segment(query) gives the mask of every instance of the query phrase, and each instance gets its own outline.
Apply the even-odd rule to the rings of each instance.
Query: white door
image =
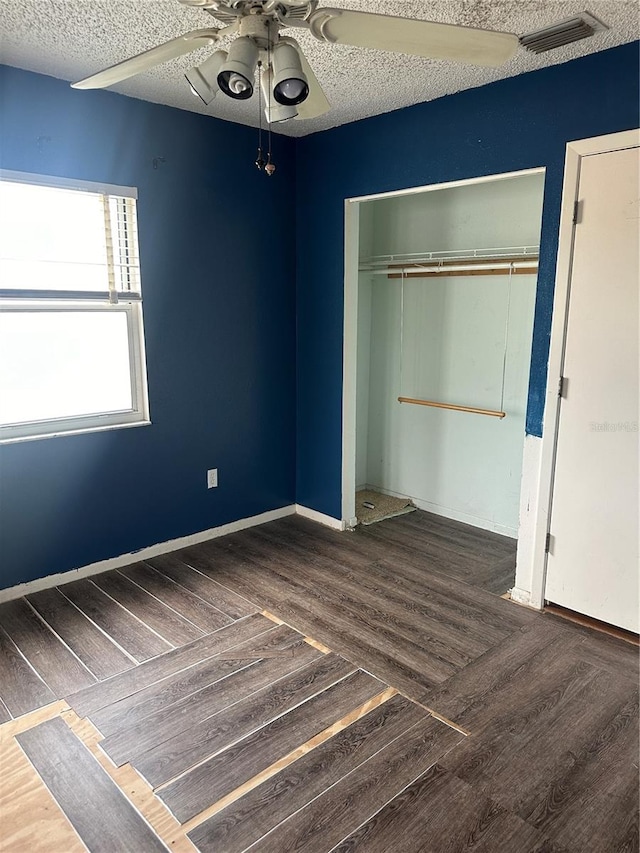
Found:
[[[580,165],[578,218],[574,233],[573,265],[570,284],[563,372],[566,382],[560,406],[550,528],[551,535],[545,594],[547,600],[637,633],[639,629],[638,478],[638,430],[639,214],[640,148],[583,156]]]

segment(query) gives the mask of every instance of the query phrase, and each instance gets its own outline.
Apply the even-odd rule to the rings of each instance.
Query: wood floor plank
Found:
[[[224,661],[229,665],[235,665],[238,671],[231,674],[222,681],[212,683],[196,693],[167,707],[162,707],[139,722],[106,737],[101,745],[112,761],[118,765],[128,762],[134,764],[143,753],[175,737],[181,732],[207,719],[304,666],[320,657],[320,653],[301,640],[297,656],[283,659],[270,658],[262,661]]]
[[[185,644],[203,635],[203,631],[187,620],[183,618],[174,610],[117,571],[98,574],[92,579],[96,585],[171,645],[178,646]]]
[[[155,789],[257,729],[319,692],[348,676],[356,668],[336,655],[330,654],[324,656],[272,685],[252,694],[223,713],[208,718],[140,756],[136,762],[136,768]]]
[[[385,575],[387,580],[400,584],[401,588],[412,589],[413,594],[442,604],[447,601],[451,611],[463,622],[474,624],[485,632],[488,642],[498,640],[531,622],[537,616],[534,612],[505,601],[479,588],[471,596],[465,586],[445,575],[429,571],[420,562],[421,558],[416,560],[417,567],[402,559],[393,559],[393,554],[377,542],[372,543],[365,539],[366,547],[375,563],[371,568],[377,569],[376,576]],[[237,534],[234,540],[233,557],[226,557],[218,558],[218,565],[222,560],[222,573],[230,585],[238,584],[239,567],[246,571],[248,561],[253,560],[254,565],[264,565],[264,553],[256,550],[254,539],[262,534],[252,531],[242,531],[243,539]],[[280,597],[290,597],[292,591],[301,584],[283,585]],[[358,537],[348,536],[344,541],[344,550],[358,549],[352,544]],[[369,573],[369,565],[353,570],[366,579]],[[280,544],[280,550],[288,550],[288,541],[285,535]],[[267,587],[266,594],[273,593],[273,583]],[[206,542],[202,547],[210,549],[215,546]],[[256,594],[265,594],[262,588],[256,588]],[[224,547],[222,543],[216,543],[215,547],[220,549]],[[242,555],[240,565],[238,561],[238,554]],[[333,563],[340,563],[339,555]],[[354,588],[356,594],[358,589],[357,583]]]
[[[157,681],[90,714],[91,721],[107,736],[122,729],[129,730],[157,711],[166,710],[187,697],[192,697],[187,704],[195,715],[196,709],[195,703],[200,699],[200,691],[262,660],[255,650],[256,642],[252,640],[245,644],[238,644],[232,651],[221,655],[207,656],[201,661]],[[300,634],[287,626],[275,627],[264,635],[264,654],[271,658],[279,651],[281,656],[274,664],[274,668],[300,667],[300,656],[293,653],[303,651],[304,640]],[[313,658],[321,656],[316,649]]]
[[[56,700],[56,696],[44,682],[29,665],[9,637],[0,628],[0,698],[13,717],[17,717]]]
[[[195,594],[233,619],[238,619],[256,612],[258,608],[252,603],[235,592],[218,583],[212,577],[204,575],[188,562],[190,551],[186,550],[159,556],[145,561],[152,567],[167,577]]]
[[[306,853],[326,853],[354,831],[408,785],[412,783],[465,736],[431,718],[415,726],[344,777],[336,784],[275,828],[252,847],[252,853],[277,853],[299,851]]]
[[[90,716],[91,721],[107,739],[116,733],[121,733],[129,741],[129,732],[133,738],[140,730],[145,731],[147,718],[159,712],[163,714],[176,703],[180,703],[186,699],[189,706],[189,700],[202,690],[223,680],[255,663],[255,659],[233,660],[219,660],[214,657],[173,675],[115,703],[97,711]],[[120,764],[127,760],[117,761],[113,753],[107,752],[116,763]]]
[[[253,541],[263,541],[270,543],[264,553],[265,565],[275,568],[289,578],[301,581],[313,588],[322,583],[324,600],[361,615],[368,625],[383,630],[391,629],[399,638],[412,642],[419,636],[421,652],[427,649],[434,657],[436,666],[439,661],[459,669],[492,645],[485,641],[470,641],[465,631],[458,631],[446,619],[435,620],[426,618],[406,599],[394,598],[387,593],[382,598],[379,591],[370,594],[365,587],[366,578],[344,569],[339,564],[317,557],[308,562],[304,549],[291,544],[271,539],[257,528],[251,531]]]
[[[638,805],[640,798],[637,762],[640,752],[638,740],[638,695],[636,689],[625,703],[591,720],[577,738],[575,727],[571,733],[575,750],[570,750],[568,737],[563,744],[564,767],[558,759],[546,778],[539,778],[535,791],[532,784],[528,798],[517,807],[529,823],[542,830],[567,850],[581,851],[590,847],[606,850],[627,850],[633,832],[638,846]]]
[[[344,550],[348,553],[370,556],[370,563],[387,565],[391,577],[397,573],[400,577],[414,579],[422,592],[439,592],[461,605],[470,606],[487,620],[487,624],[491,624],[507,633],[525,625],[536,616],[534,612],[505,601],[499,601],[496,596],[478,588],[472,596],[467,588],[448,574],[449,566],[448,557],[443,557],[441,571],[436,571],[434,565],[425,557],[423,549],[414,550],[410,548],[400,551],[386,537],[379,535],[368,535],[381,525],[371,525],[366,528],[357,528],[354,534],[345,536],[297,516],[282,521],[305,532],[306,536],[315,541],[322,541],[329,547],[337,548],[336,559],[340,562],[339,552]],[[389,525],[410,517],[408,515],[388,521]],[[411,513],[413,517],[423,513]],[[472,551],[472,559],[478,559]],[[274,526],[283,522],[273,522]]]
[[[638,690],[628,682],[582,662],[563,657],[556,663],[554,677],[546,674],[545,682],[519,691],[518,701],[508,713],[497,713],[493,721],[480,733],[470,738],[443,760],[445,766],[483,795],[488,796],[538,829],[569,850],[618,850],[620,828],[624,826],[625,809],[616,814],[616,802],[625,800],[631,787],[639,800],[637,762],[640,746],[638,739]],[[547,748],[539,749],[543,738]]]
[[[415,701],[420,701],[433,685],[433,681],[424,678],[417,668],[405,664],[394,656],[393,651],[387,652],[370,645],[357,631],[336,626],[328,613],[325,619],[311,613],[308,609],[298,602],[286,600],[278,604],[278,612],[288,623],[301,632],[316,638],[361,668],[370,672]]]
[[[359,670],[343,680],[332,686],[254,732],[173,782],[159,792],[159,796],[182,824],[233,791],[289,753],[383,691],[384,684]]]
[[[29,605],[25,599],[21,598],[4,603],[0,608],[0,625],[15,644],[27,660],[58,698],[68,693],[95,683],[96,679],[82,663],[59,638],[40,618]]]
[[[428,512],[418,511],[398,518],[395,525],[392,520],[382,523],[397,530],[412,532],[418,543],[416,547],[421,548],[426,539],[431,540],[459,555],[466,556],[473,554],[490,563],[494,563],[511,556],[515,557],[517,545],[516,539]]]
[[[348,635],[357,640],[358,645],[379,654],[387,655],[397,662],[399,671],[410,671],[411,677],[421,690],[427,689],[455,672],[455,668],[449,661],[443,660],[436,649],[426,650],[385,627],[370,626],[365,618],[355,611],[339,605],[330,594],[320,595],[309,585],[304,585],[283,567],[276,568],[268,563],[260,551],[247,544],[246,536],[241,541],[237,535],[235,539],[248,561],[250,553],[252,562],[243,562],[241,572],[229,567],[218,569],[233,582],[252,587],[258,594],[268,598],[267,605],[279,616],[289,621],[283,609],[282,597],[288,598],[287,604],[297,603],[304,612],[313,611],[314,618],[317,614],[330,614],[331,622],[344,636]],[[338,649],[335,643],[304,627],[305,632],[325,642],[331,647]],[[370,669],[372,665],[362,662],[363,668]],[[398,683],[390,682],[394,686],[401,688]]]
[[[493,648],[446,682],[425,694],[423,702],[443,716],[472,731],[478,732],[494,719],[497,707],[504,711],[504,702],[517,705],[522,691],[527,691],[532,684],[536,685],[545,678],[548,670],[560,661],[571,644],[571,638],[563,628],[543,621],[545,617],[539,616],[537,622],[527,631],[515,633],[501,644]]]
[[[57,633],[98,680],[107,678],[131,668],[136,663],[119,648],[101,631],[56,588],[52,588],[31,594],[26,598],[32,606],[55,632]]]
[[[169,579],[146,564],[138,563],[133,566],[122,568],[119,572],[157,598],[206,633],[211,632],[231,623],[234,619],[182,586]]]
[[[117,643],[138,661],[143,661],[171,649],[171,645],[152,631],[148,627],[90,581],[85,579],[71,582],[60,587],[61,592],[77,607]]]
[[[272,612],[279,599],[285,598],[292,594],[302,594],[306,587],[296,582],[290,582],[257,560],[239,556],[222,553],[215,558],[216,571],[216,577],[223,583],[247,596],[251,595],[261,608]],[[201,554],[206,554],[208,550],[201,549]],[[193,548],[200,549],[201,545]]]
[[[421,531],[417,532],[408,525],[403,525],[399,523],[384,522],[357,529],[355,535],[359,537],[367,537],[382,543],[398,559],[408,560],[413,564],[452,578],[460,582],[472,584],[478,573],[478,569],[482,570],[487,564],[487,558],[482,559],[477,555],[461,549],[457,552]]]
[[[640,659],[640,647],[620,639],[561,618],[549,613],[544,613],[544,618],[550,625],[563,627],[576,642],[571,650],[578,658],[599,668],[604,669],[620,677],[628,678],[636,682],[638,678]]]
[[[168,849],[159,839],[81,742],[75,736],[60,718],[56,718],[18,735],[17,740],[83,841],[93,853],[113,853],[120,850],[155,851],[164,851]]]
[[[357,850],[365,850],[369,853],[388,853],[397,847],[398,839],[402,838],[402,853],[468,853],[553,853],[546,839],[531,826],[476,792],[437,763],[384,806],[381,810],[333,849],[333,853],[350,853]]]
[[[396,696],[370,712],[237,800],[199,825],[188,836],[202,853],[216,853],[221,850],[231,853],[240,853],[292,814],[302,808],[350,772],[428,715],[422,709],[400,696]]]
[[[194,665],[208,658],[276,629],[273,623],[259,613],[235,622],[228,626],[180,648],[148,661],[127,672],[67,697],[68,704],[82,717],[91,715],[99,709],[114,703],[182,670]]]
[[[203,659],[158,680],[90,714],[91,719],[104,735],[109,735],[123,727],[130,728],[159,709],[166,708],[178,701],[260,660],[260,655],[256,653],[257,640],[252,639],[245,643],[239,643],[226,653],[211,655],[205,653]],[[275,651],[291,660],[294,645],[300,646],[303,641],[302,635],[285,625],[273,628],[256,639],[263,639],[264,654],[269,655]]]
[[[451,595],[450,590],[435,589],[423,576],[419,582],[413,582],[383,562],[357,561],[354,566],[344,553],[345,549],[338,542],[320,543],[299,531],[286,535],[273,533],[271,524],[251,531],[254,536],[259,536],[279,547],[280,553],[297,555],[298,561],[327,576],[330,590],[338,589],[352,595],[357,601],[362,594],[364,602],[378,606],[392,603],[398,611],[407,611],[425,619],[433,629],[444,633],[448,641],[464,654],[476,656],[479,650],[485,650],[503,638],[507,632],[503,620],[488,620],[481,607],[474,606],[474,602],[463,601]]]
[[[434,632],[414,633],[413,640],[406,637],[405,632],[411,634],[411,629],[407,624],[403,625],[403,630],[397,630],[395,625],[390,625],[382,610],[359,605],[343,596],[330,595],[331,620],[337,628],[357,634],[361,641],[369,647],[390,655],[400,663],[419,672],[421,681],[430,685],[442,682],[453,675],[464,663],[468,663],[469,659],[463,658],[448,645],[437,637]],[[307,606],[320,614],[326,607],[326,597],[307,590],[305,597]]]
[[[393,656],[403,663],[420,671],[421,678],[432,684],[440,682],[454,673],[460,664],[469,661],[436,637],[421,636],[419,644],[408,638],[400,630],[390,629],[385,620],[384,609],[365,608],[361,603],[335,593],[330,583],[323,584],[327,591],[321,594],[316,591],[318,579],[305,572],[304,564],[294,567],[287,565],[286,557],[271,557],[268,551],[256,545],[249,532],[243,537],[245,554],[251,554],[261,575],[274,578],[277,584],[280,577],[297,596],[300,602],[319,615],[330,610],[332,622],[337,626],[355,631],[364,643],[385,652],[392,652]],[[405,624],[406,634],[412,634],[411,627]]]

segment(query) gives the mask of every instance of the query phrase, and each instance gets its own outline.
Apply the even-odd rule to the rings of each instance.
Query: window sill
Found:
[[[59,431],[34,435],[6,438],[0,438],[0,445],[12,444],[38,440],[46,439],[91,433],[149,426],[153,423],[149,420],[142,420],[129,423],[115,424],[100,426],[85,427],[71,430]]]

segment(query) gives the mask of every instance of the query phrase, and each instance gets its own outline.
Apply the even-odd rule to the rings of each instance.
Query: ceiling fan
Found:
[[[202,8],[224,26],[194,30],[73,84],[76,89],[104,88],[229,36],[236,36],[228,50],[217,50],[200,65],[187,71],[186,77],[193,91],[208,105],[220,91],[233,99],[244,100],[253,96],[256,69],[261,69],[259,95],[264,95],[268,122],[315,118],[329,111],[330,105],[297,42],[292,38],[281,34],[281,29],[304,28],[320,41],[395,52],[428,58],[441,59],[486,66],[498,66],[512,57],[521,43],[515,34],[336,8],[317,8],[318,0],[178,0],[185,5]]]

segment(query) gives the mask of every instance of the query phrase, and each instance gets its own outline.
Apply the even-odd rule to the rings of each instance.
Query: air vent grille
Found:
[[[584,12],[579,15],[562,21],[540,30],[525,34],[520,37],[520,42],[526,49],[535,53],[541,53],[593,36],[595,33],[605,31],[608,27],[588,12]]]

